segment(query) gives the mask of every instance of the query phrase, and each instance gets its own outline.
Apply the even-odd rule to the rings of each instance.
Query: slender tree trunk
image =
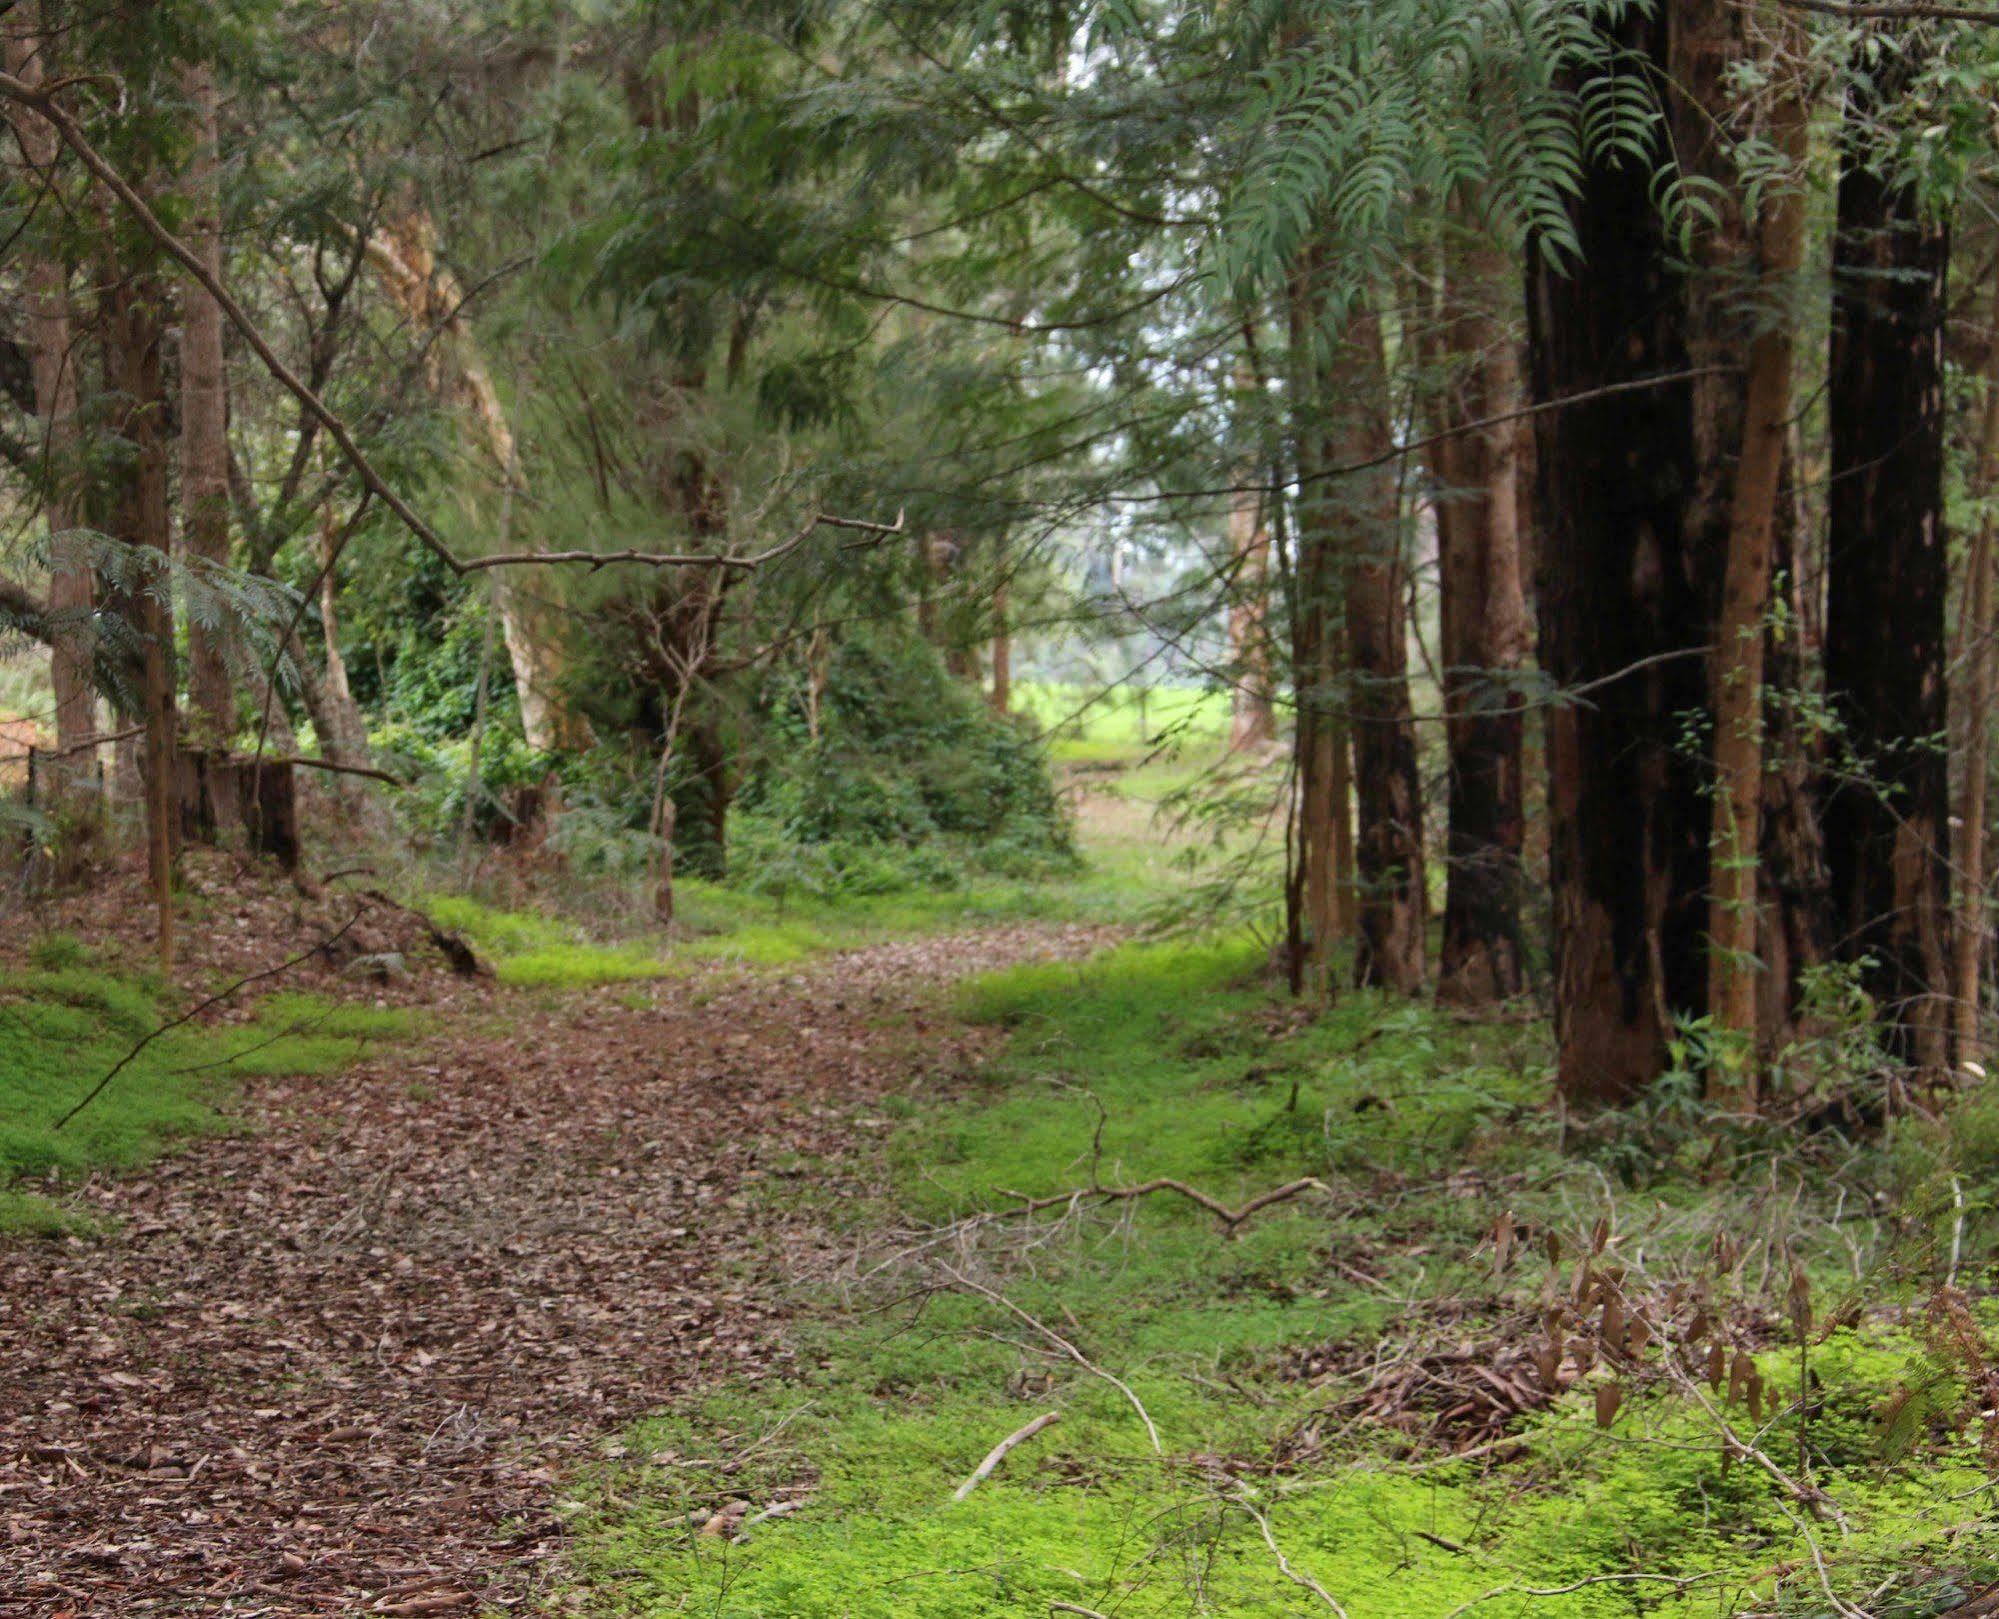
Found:
[[[1293,739],[1295,814],[1292,879],[1287,885],[1287,935],[1291,948],[1290,975],[1293,992],[1318,997],[1333,993],[1332,951],[1348,931],[1342,896],[1352,857],[1342,846],[1350,825],[1350,779],[1338,666],[1341,525],[1331,481],[1318,476],[1330,462],[1324,415],[1324,370],[1317,362],[1317,260],[1309,253],[1294,278],[1289,311],[1291,355],[1291,422],[1301,488],[1293,508],[1290,618],[1292,679],[1296,712]]]
[[[322,511],[319,534],[320,563],[319,604],[325,665],[319,707],[315,714],[315,728],[325,727],[319,739],[329,759],[343,763],[366,763],[369,756],[366,726],[352,692],[339,639],[337,549],[341,529],[330,505]]]
[[[1245,493],[1234,497],[1228,519],[1228,540],[1234,570],[1228,619],[1233,679],[1229,747],[1232,752],[1264,746],[1276,738],[1267,642],[1269,549],[1270,543],[1259,494]]]
[[[66,266],[44,233],[31,237],[25,265],[25,323],[47,478],[43,495],[50,532],[59,535],[80,526],[76,427],[77,369]],[[51,675],[55,728],[64,784],[87,794],[97,791],[98,754],[86,744],[97,731],[89,617],[96,593],[89,565],[63,556],[60,547],[52,565],[48,600],[52,618]],[[18,0],[4,19],[4,58],[9,71],[32,86],[46,78],[45,41],[35,0]],[[59,138],[46,121],[11,103],[8,114],[36,186],[55,185]],[[56,210],[51,202],[42,211],[51,218]]]
[[[188,275],[182,283],[181,424],[183,536],[189,561],[226,565],[229,545],[228,448],[222,312],[213,297]],[[182,76],[196,120],[196,149],[188,180],[191,213],[186,238],[209,272],[219,280],[222,274],[218,121],[213,73],[206,63],[187,66]],[[194,715],[205,743],[224,746],[237,730],[235,697],[222,641],[226,631],[191,612],[188,627],[188,683]]]
[[[1003,579],[996,585],[993,598],[994,629],[991,641],[991,672],[990,705],[995,713],[1006,716],[1011,710],[1012,668],[1012,637],[1008,619],[1009,595],[1007,583]],[[1001,568],[1005,567],[1005,557],[1002,549]]]
[[[148,863],[157,909],[157,947],[161,971],[170,971],[174,961],[172,890],[176,850],[176,723],[173,614],[166,576],[171,538],[165,433],[166,403],[163,376],[163,286],[151,273],[124,271],[109,277],[106,298],[107,374],[117,397],[115,432],[130,449],[130,464],[120,470],[115,536],[148,557],[144,581],[121,604],[141,644],[140,719],[144,727],[140,760],[145,796]]]
[[[521,489],[517,447],[498,394],[462,310],[463,297],[449,272],[437,264],[432,223],[422,210],[411,210],[365,244],[369,260],[422,339],[438,331],[439,383],[474,415],[500,475]],[[516,685],[524,735],[530,746],[540,752],[557,751],[585,741],[581,722],[563,702],[565,662],[547,607],[510,569],[494,570],[494,592]]]
[[[1477,1006],[1520,993],[1526,987],[1522,906],[1524,819],[1522,766],[1523,722],[1514,676],[1525,659],[1528,632],[1521,574],[1519,471],[1516,428],[1510,421],[1445,440],[1437,448],[1437,471],[1447,491],[1437,506],[1442,674],[1449,789],[1446,895],[1438,991],[1443,1001]],[[1518,408],[1521,386],[1514,339],[1490,308],[1510,282],[1505,264],[1482,238],[1446,269],[1445,349],[1468,369],[1464,386],[1445,390],[1440,428],[1452,429]]]
[[[1636,390],[1536,416],[1540,663],[1560,692],[1588,688],[1586,701],[1557,699],[1548,714],[1549,826],[1559,1087],[1571,1102],[1616,1103],[1641,1091],[1659,1074],[1673,1014],[1699,1010],[1705,994],[1704,924],[1709,813],[1696,766],[1678,748],[1684,715],[1705,708],[1708,628],[1686,521],[1695,481],[1694,402],[1686,382]],[[1528,252],[1533,401],[1550,403],[1594,388],[1686,370],[1685,302],[1653,193],[1653,161],[1593,159],[1570,206],[1581,260],[1551,268],[1537,249]],[[1665,23],[1629,7],[1612,30],[1633,71],[1656,75],[1664,65]]]
[[[1991,713],[1994,696],[1994,636],[1999,630],[1994,614],[1994,500],[1999,498],[1999,274],[1995,274],[1976,488],[1985,502],[1966,567],[1966,582],[1960,618],[1964,628],[1969,677],[1962,748],[1963,789],[1957,818],[1961,837],[1957,860],[1958,901],[1953,944],[1953,1022],[1957,1063],[1980,1060],[1983,1048],[1979,1032],[1980,984],[1988,931],[1985,859],[1988,825]]]
[[[1942,352],[1949,225],[1926,215],[1915,187],[1880,173],[1869,124],[1905,93],[1916,66],[1905,50],[1870,64],[1874,87],[1853,109],[1843,143],[1834,246],[1833,325],[1830,368],[1829,571],[1825,658],[1827,697],[1853,765],[1827,797],[1825,827],[1837,950],[1845,960],[1863,962],[1865,982],[1888,1018],[1897,1054],[1923,1072],[1943,1072],[1948,1060],[1949,786],[1941,739],[1946,728],[1945,623],[1949,568],[1943,509],[1945,413]]]
[[[1802,171],[1808,137],[1808,115],[1791,61],[1774,64],[1783,81],[1771,114],[1771,139],[1793,170],[1770,196],[1756,246],[1765,322],[1750,343],[1743,440],[1735,477],[1716,653],[1713,810],[1711,840],[1713,868],[1709,923],[1709,1012],[1717,1028],[1740,1038],[1740,1047],[1709,1075],[1714,1099],[1754,1106],[1758,1075],[1755,1047],[1759,1019],[1758,876],[1762,846],[1764,667],[1773,537],[1791,411],[1792,317],[1786,305],[1802,261],[1805,221]]]
[[[1344,494],[1350,514],[1344,555],[1347,647],[1351,666],[1351,744],[1359,829],[1355,865],[1359,930],[1356,982],[1411,994],[1423,986],[1427,911],[1420,788],[1407,679],[1407,632],[1400,502],[1392,463],[1351,478]],[[1385,356],[1379,319],[1370,312],[1357,317],[1347,337],[1355,392],[1342,437],[1342,455],[1352,462],[1383,457],[1391,446]]]

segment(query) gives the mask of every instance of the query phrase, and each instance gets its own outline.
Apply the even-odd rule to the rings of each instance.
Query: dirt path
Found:
[[[632,1417],[701,1382],[757,1380],[784,1372],[781,1275],[827,1236],[787,1201],[747,1195],[798,1156],[831,1161],[837,1190],[872,1099],[968,1062],[980,1037],[926,1012],[942,982],[1024,958],[1083,953],[1100,937],[1084,930],[1012,929],[870,948],[784,975],[714,974],[653,985],[643,1010],[613,989],[546,1003],[496,993],[487,1016],[397,1049],[343,1077],[261,1084],[247,1106],[255,1133],[201,1144],[90,1194],[122,1229],[107,1241],[0,1245],[0,1611],[41,1615],[445,1613],[528,1606],[560,1544],[554,1485],[560,1470]]]

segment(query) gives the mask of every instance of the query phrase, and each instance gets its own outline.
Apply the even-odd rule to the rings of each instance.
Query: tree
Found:
[[[1439,999],[1474,1006],[1517,994],[1525,987],[1525,944],[1522,925],[1523,715],[1518,677],[1531,635],[1523,592],[1518,430],[1508,416],[1520,406],[1521,380],[1513,330],[1496,306],[1513,292],[1513,276],[1480,221],[1462,219],[1451,244],[1436,357],[1461,373],[1445,380],[1437,423],[1446,436],[1433,451],[1442,492],[1437,508],[1442,673],[1448,770],[1446,894],[1438,985]]]
[[[1768,634],[1773,545],[1789,431],[1795,316],[1790,306],[1804,251],[1805,211],[1802,174],[1808,140],[1808,113],[1798,75],[1796,34],[1790,33],[1775,64],[1777,87],[1769,115],[1769,139],[1783,163],[1754,236],[1761,299],[1760,324],[1750,345],[1741,453],[1736,465],[1716,652],[1712,847],[1713,871],[1709,926],[1709,1008],[1716,1027],[1737,1037],[1738,1045],[1715,1071],[1722,1090],[1753,1104],[1756,1092],[1755,1046],[1759,1025],[1759,868],[1764,853],[1761,817],[1764,793],[1764,655]]]
[[[1567,214],[1575,257],[1555,260],[1547,245],[1529,253],[1528,297],[1532,400],[1551,407],[1596,392],[1587,409],[1568,403],[1537,416],[1540,662],[1557,690],[1547,729],[1555,994],[1560,1089],[1572,1102],[1621,1102],[1658,1075],[1675,1014],[1699,1010],[1704,998],[1708,809],[1696,766],[1681,745],[1684,717],[1704,709],[1707,628],[1690,520],[1697,470],[1685,299],[1653,178],[1661,155],[1655,123],[1647,151],[1591,149]],[[1630,7],[1608,31],[1622,77],[1634,88],[1667,71],[1667,22]]]
[[[1945,624],[1949,566],[1942,499],[1946,419],[1942,346],[1950,236],[1948,221],[1898,163],[1881,120],[1892,122],[1922,60],[1909,35],[1868,31],[1891,48],[1860,53],[1840,145],[1829,384],[1829,556],[1824,680],[1844,760],[1823,809],[1836,949],[1842,959],[1862,965],[1865,982],[1888,1019],[1899,1055],[1922,1071],[1940,1072],[1948,1065],[1949,787],[1942,741],[1946,727]]]
[[[185,552],[192,563],[224,567],[229,559],[229,519],[227,407],[222,310],[207,290],[189,276],[181,288],[181,498]],[[214,74],[210,65],[200,61],[183,69],[182,80],[194,121],[195,155],[188,172],[189,242],[216,280],[222,276],[219,140]],[[191,614],[188,626],[188,680],[193,712],[206,743],[225,746],[236,729],[235,697],[219,626],[203,614]]]

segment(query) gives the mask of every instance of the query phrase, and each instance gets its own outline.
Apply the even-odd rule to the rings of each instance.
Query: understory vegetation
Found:
[[[885,1202],[844,1216],[852,1257],[816,1282],[800,1342],[806,1375],[752,1400],[723,1391],[637,1428],[573,1495],[591,1611],[736,1615],[1299,1614],[1326,1606],[1313,1582],[1356,1615],[1825,1613],[1851,1591],[1877,1616],[1941,1614],[1999,1571],[1989,1482],[1992,1309],[1983,1302],[1999,1173],[1992,1106],[1899,1121],[1877,1140],[1818,1130],[1692,1131],[1660,1118],[1601,1121],[1578,1133],[1545,1106],[1551,1053],[1543,1028],[1522,1016],[1456,1016],[1366,994],[1312,1018],[1270,995],[1250,948],[1153,945],[973,982],[957,1012],[1011,1031],[1004,1057],[943,1095],[904,1095],[884,1158]],[[1169,1187],[1129,1200],[1114,1193],[1166,1178],[1231,1208],[1307,1177],[1312,1185],[1233,1224]],[[1044,1412],[1059,1415],[959,1501],[953,1494],[990,1448]],[[1651,1143],[1641,1155],[1609,1150],[1634,1133]]]

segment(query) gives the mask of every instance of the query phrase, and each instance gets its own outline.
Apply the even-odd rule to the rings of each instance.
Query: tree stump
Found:
[[[176,792],[181,837],[189,841],[218,846],[225,840],[238,841],[248,850],[274,857],[287,872],[297,870],[300,858],[294,767],[279,759],[234,757],[222,750],[184,749],[178,753]]]

